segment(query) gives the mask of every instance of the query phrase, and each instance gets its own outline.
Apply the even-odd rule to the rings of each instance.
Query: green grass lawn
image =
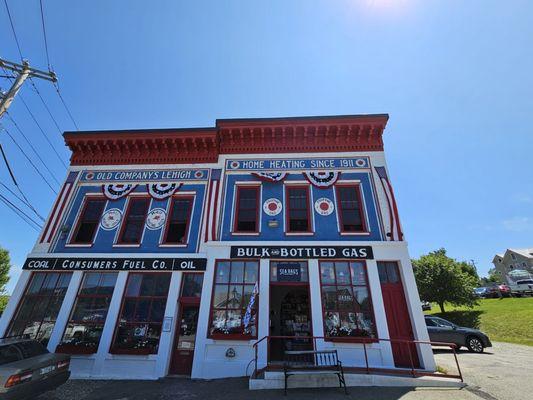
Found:
[[[521,344],[533,346],[533,297],[523,298],[483,299],[479,301],[479,305],[471,309],[464,307],[454,307],[450,305],[445,306],[446,313],[441,314],[438,305],[432,303],[432,310],[424,313],[436,315],[449,320],[459,325],[480,329],[488,335],[492,341],[497,341]]]

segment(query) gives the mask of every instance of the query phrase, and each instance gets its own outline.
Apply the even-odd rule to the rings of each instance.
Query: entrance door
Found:
[[[192,370],[192,365],[193,361],[199,309],[198,305],[183,305],[180,310],[179,329],[177,333],[173,355],[169,372],[170,374],[183,375],[190,375]]]
[[[178,319],[176,325],[176,332],[172,356],[169,370],[169,374],[174,375],[190,375],[192,371],[199,310],[203,279],[203,273],[183,273],[182,284],[179,301]]]
[[[397,262],[378,262],[378,270],[381,284],[381,288],[389,331],[390,339],[403,340],[414,340],[414,336],[403,287],[400,277]],[[418,355],[414,344],[391,342],[395,366],[400,367],[409,368],[413,365],[417,369],[419,366]]]
[[[270,291],[270,336],[283,336],[287,338],[274,338],[269,341],[269,361],[283,361],[285,351],[313,350],[312,331],[311,309],[307,269],[307,263],[298,261],[282,262],[272,261],[271,266]]]

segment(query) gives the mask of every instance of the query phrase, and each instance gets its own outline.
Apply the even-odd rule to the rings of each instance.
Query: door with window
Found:
[[[203,273],[183,273],[181,292],[179,302],[178,318],[176,326],[176,334],[174,344],[173,353],[169,370],[169,374],[174,375],[190,375],[192,371],[199,310],[203,279]]]
[[[411,368],[411,366],[418,368],[419,364],[416,347],[413,343],[403,342],[401,341],[414,341],[414,336],[403,287],[400,276],[397,262],[388,262],[378,262],[378,269],[387,322],[390,337],[394,360],[396,367]]]

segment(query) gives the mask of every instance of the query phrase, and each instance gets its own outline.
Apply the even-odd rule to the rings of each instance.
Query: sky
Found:
[[[494,255],[508,248],[533,247],[533,136],[531,120],[533,109],[533,2],[526,0],[433,0],[177,1],[105,0],[81,1],[51,0],[43,2],[50,61],[58,76],[61,92],[80,130],[162,128],[213,126],[215,119],[319,115],[389,113],[390,119],[384,134],[386,156],[411,257],[444,247],[453,258],[474,261],[481,276],[487,273]],[[34,82],[60,129],[56,126],[29,82],[19,92],[59,155],[66,161],[70,155],[63,143],[61,131],[75,129],[52,84],[46,81]],[[47,70],[47,65],[38,0],[7,0],[23,55],[34,67]],[[24,261],[34,244],[38,233],[0,203],[0,245],[10,251],[13,265],[7,291],[12,292]],[[0,138],[19,184],[37,210],[46,217],[56,196],[3,131]],[[27,136],[58,181],[63,181],[66,171],[17,96],[8,113]],[[20,59],[5,8],[0,2],[0,57],[14,62]],[[58,186],[19,134],[9,117],[4,116],[0,122],[16,139],[56,191]],[[0,181],[13,190],[6,167],[0,163]],[[5,91],[10,83],[0,77],[0,86]],[[13,199],[3,186],[0,194]]]

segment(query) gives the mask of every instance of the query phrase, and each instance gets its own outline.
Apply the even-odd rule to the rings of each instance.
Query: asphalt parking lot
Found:
[[[494,347],[481,354],[474,354],[463,351],[459,352],[459,359],[467,387],[462,389],[418,388],[351,387],[347,396],[338,388],[309,389],[295,389],[290,391],[286,399],[294,400],[315,398],[328,399],[389,400],[527,400],[533,399],[533,347],[494,342]],[[237,378],[207,381],[181,378],[168,378],[158,381],[145,381],[73,380],[54,391],[42,395],[37,400],[144,400],[197,399],[266,400],[283,398],[282,390],[248,391],[247,378]],[[453,356],[446,350],[436,350],[437,364],[454,372]]]

